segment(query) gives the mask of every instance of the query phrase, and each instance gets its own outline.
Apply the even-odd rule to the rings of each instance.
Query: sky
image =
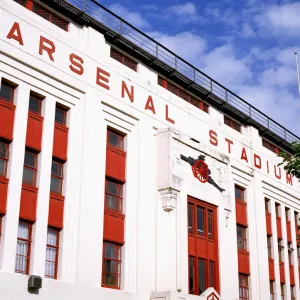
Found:
[[[298,91],[295,57],[294,52],[298,52],[300,61],[300,2],[295,1],[255,0],[200,0],[196,1],[172,0],[124,0],[120,1],[110,0],[97,1],[183,58],[229,89],[237,94],[294,133],[300,136],[300,99]]]

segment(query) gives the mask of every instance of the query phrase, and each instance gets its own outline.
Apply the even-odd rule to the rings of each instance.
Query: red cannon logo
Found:
[[[205,183],[208,181],[209,177],[209,170],[207,165],[203,160],[199,159],[198,159],[192,167],[192,170],[195,178],[197,178],[200,182]]]

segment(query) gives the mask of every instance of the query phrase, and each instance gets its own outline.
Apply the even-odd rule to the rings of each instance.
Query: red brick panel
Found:
[[[271,218],[271,214],[267,212],[266,213],[266,223],[267,235],[271,236],[272,234]]]
[[[282,262],[279,263],[280,273],[280,281],[281,283],[285,283],[285,278],[284,263]]]
[[[290,221],[287,221],[286,224],[287,236],[287,240],[290,244],[292,242],[291,229],[291,225]]]
[[[63,227],[64,204],[64,196],[58,194],[52,193],[50,195],[49,209],[48,220],[48,225],[57,228],[62,229]]]
[[[250,273],[250,263],[249,252],[245,251],[238,250],[238,265],[239,273],[245,274],[249,275]]]
[[[236,220],[237,224],[242,225],[247,227],[248,226],[247,219],[247,204],[244,202],[237,200],[236,201]]]
[[[8,182],[9,180],[5,178],[1,177],[0,178],[0,215],[6,213],[6,206],[7,198]]]
[[[65,161],[67,160],[67,156],[68,136],[68,129],[66,126],[56,123],[55,124],[54,134],[53,151],[53,156],[62,160]]]
[[[104,215],[104,239],[110,241],[115,242],[120,244],[124,244],[124,223],[125,217],[118,214],[106,213]]]
[[[279,217],[278,216],[276,220],[277,230],[277,235],[278,239],[282,239],[282,231],[281,222],[281,218]]]
[[[269,279],[270,281],[274,281],[275,279],[274,263],[274,260],[270,258],[269,259]]]
[[[111,147],[107,147],[106,156],[106,176],[113,178],[122,182],[126,181],[125,175],[126,157],[126,153],[123,151],[116,148]]]
[[[20,209],[20,218],[23,219],[34,222],[36,221],[36,212],[37,200],[38,188],[24,184],[22,186],[21,198]]]
[[[26,142],[26,146],[32,149],[34,149],[38,151],[41,151],[42,134],[43,126],[43,117],[29,111],[28,118],[27,127]]]
[[[294,267],[293,265],[289,265],[290,279],[290,285],[294,286],[295,284],[294,268]]]
[[[6,139],[11,141],[13,138],[14,114],[15,114],[15,105],[12,104],[8,102],[1,100],[0,101],[0,137],[2,137]]]

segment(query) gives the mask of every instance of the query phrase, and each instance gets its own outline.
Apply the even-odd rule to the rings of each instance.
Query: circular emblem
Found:
[[[200,182],[205,183],[208,181],[209,172],[207,164],[202,160],[197,160],[193,166],[192,167],[193,173],[195,178],[196,177]]]

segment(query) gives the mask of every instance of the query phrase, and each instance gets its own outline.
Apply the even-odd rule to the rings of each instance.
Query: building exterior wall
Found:
[[[187,199],[189,195],[218,207],[219,276],[221,300],[239,300],[237,237],[236,232],[236,211],[234,189],[235,184],[245,188],[248,222],[248,248],[250,255],[250,299],[269,299],[269,280],[265,207],[264,197],[271,199],[272,232],[273,250],[277,249],[275,202],[280,203],[284,247],[286,299],[290,299],[290,289],[287,242],[284,207],[290,208],[291,218],[291,229],[295,228],[293,213],[300,210],[299,199],[299,184],[295,178],[289,183],[282,167],[280,179],[276,178],[274,171],[279,161],[275,154],[262,146],[262,140],[257,129],[244,125],[240,133],[225,125],[223,119],[223,113],[210,106],[208,114],[198,109],[174,95],[157,84],[157,74],[139,62],[137,73],[110,58],[110,46],[100,33],[89,27],[82,28],[71,22],[68,33],[62,30],[10,0],[2,0],[0,5],[0,78],[4,78],[17,85],[14,100],[16,108],[8,171],[7,211],[3,218],[0,252],[0,267],[1,299],[30,299],[36,296],[27,292],[27,276],[14,273],[16,243],[17,236],[28,109],[29,93],[33,91],[45,96],[42,114],[44,121],[42,136],[42,150],[39,155],[37,180],[38,192],[36,221],[33,226],[30,274],[44,276],[46,235],[48,218],[55,107],[57,101],[69,108],[67,123],[69,129],[67,160],[64,169],[63,193],[65,197],[64,216],[64,226],[61,232],[58,271],[58,280],[43,278],[43,286],[39,293],[39,299],[97,299],[101,297],[108,299],[146,299],[160,297],[158,293],[170,291],[175,294],[163,294],[161,297],[174,298],[178,289],[189,299],[197,296],[188,295],[188,260]],[[121,291],[101,287],[102,253],[106,151],[106,132],[107,126],[117,129],[125,134],[126,164],[126,180],[124,193],[126,217],[125,226],[125,245],[122,255],[122,281]],[[180,154],[196,159],[201,153],[205,155],[213,179],[223,189],[222,193],[209,183],[200,183],[193,175],[191,166],[180,158]],[[296,299],[300,299],[296,237],[296,231],[292,230]],[[39,54],[41,36],[56,44],[52,61],[46,51]],[[84,71],[82,75],[72,71],[70,57],[72,53],[82,57]],[[274,251],[276,299],[280,299],[278,251]],[[6,37],[16,21],[20,29],[23,45],[15,39]],[[130,101],[126,92],[122,98],[122,80],[129,87],[134,85],[134,101]],[[110,73],[108,84],[102,80],[97,82],[97,67]],[[254,162],[254,154],[261,158],[261,168]],[[166,203],[165,195],[174,197]],[[171,189],[175,194],[163,193]],[[232,142],[230,152],[228,139]]]

